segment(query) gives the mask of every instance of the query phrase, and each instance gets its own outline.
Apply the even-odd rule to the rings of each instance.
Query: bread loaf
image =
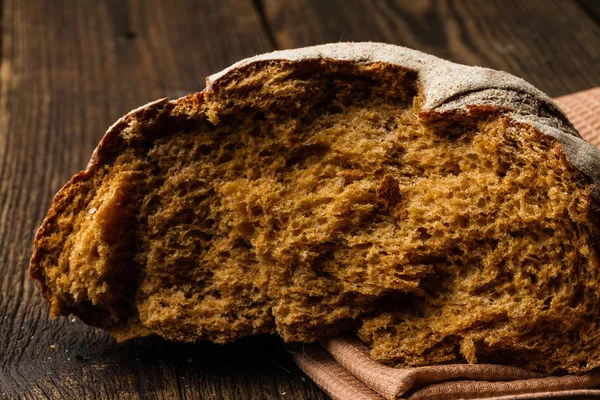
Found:
[[[338,43],[262,55],[242,61],[208,79],[206,90],[175,100],[161,99],[134,110],[109,127],[85,170],[77,174],[58,192],[36,236],[30,270],[55,315],[74,314],[88,324],[108,330],[118,341],[157,333],[168,340],[192,342],[204,339],[223,344],[252,334],[277,333],[287,342],[305,342],[352,331],[370,346],[373,358],[394,365],[425,365],[456,362],[503,363],[543,372],[583,372],[600,365],[598,222],[600,154],[584,141],[550,98],[521,79],[503,72],[454,64],[413,50],[378,43]]]

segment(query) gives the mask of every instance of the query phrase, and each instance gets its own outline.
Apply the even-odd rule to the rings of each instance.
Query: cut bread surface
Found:
[[[597,227],[591,210],[593,182],[565,153],[562,141],[508,114],[506,107],[494,106],[494,93],[486,93],[489,100],[452,108],[428,109],[422,78],[413,68],[386,62],[311,58],[295,60],[254,60],[216,77],[206,91],[174,101],[161,100],[131,113],[111,128],[93,157],[87,170],[75,176],[58,194],[36,238],[31,270],[56,315],[73,313],[88,323],[108,330],[119,340],[152,334],[179,341],[208,340],[222,344],[257,333],[277,333],[286,341],[308,341],[352,331],[371,347],[373,358],[394,365],[424,365],[454,362],[504,363],[544,372],[582,372],[597,366],[600,356]],[[535,118],[567,131],[572,129],[558,110],[529,92],[517,94]]]

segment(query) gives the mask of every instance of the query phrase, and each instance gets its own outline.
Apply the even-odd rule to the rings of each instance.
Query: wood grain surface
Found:
[[[117,344],[106,334],[70,318],[48,319],[48,306],[38,293],[37,285],[28,279],[27,269],[34,233],[44,216],[55,192],[75,173],[85,167],[92,151],[108,126],[127,111],[158,97],[175,97],[203,89],[205,77],[246,56],[273,50],[328,42],[370,40],[405,45],[456,61],[507,70],[528,80],[554,97],[600,85],[600,25],[596,6],[589,1],[476,1],[214,0],[210,1],[158,0],[2,0],[0,8],[0,398],[15,399],[147,399],[326,399],[326,395],[294,366],[276,337],[252,337],[224,347],[210,344],[184,345],[151,338]]]
[[[574,2],[559,0],[530,1],[514,0],[490,1],[474,0],[452,1],[433,1],[333,0],[324,2],[320,0],[264,0],[264,9],[267,22],[272,26],[273,36],[280,47],[285,48],[305,46],[326,42],[351,41],[381,41],[415,48],[456,62],[504,70],[525,79],[554,97],[586,89],[600,85],[600,25],[585,10]]]

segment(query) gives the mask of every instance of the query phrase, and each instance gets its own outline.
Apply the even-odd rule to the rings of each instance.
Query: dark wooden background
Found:
[[[228,346],[175,344],[152,338],[116,344],[108,335],[69,318],[49,320],[48,307],[27,275],[32,239],[56,191],[76,172],[83,168],[107,126],[131,109],[162,96],[175,97],[203,89],[205,77],[244,57],[268,51],[338,41],[380,41],[408,46],[458,62],[500,68],[524,78],[554,97],[600,85],[600,1],[540,0],[405,1],[333,0],[69,0],[0,0],[0,398],[51,399],[107,398],[124,399],[152,398],[223,399],[323,399],[327,397],[291,363],[276,337],[253,337]]]

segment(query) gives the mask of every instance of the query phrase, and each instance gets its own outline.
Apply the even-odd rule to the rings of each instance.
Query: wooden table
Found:
[[[374,40],[405,45],[458,62],[502,69],[523,77],[554,97],[600,85],[600,1],[538,0],[467,1],[225,0],[200,1],[170,0],[4,0],[0,2],[1,15],[0,58],[0,398],[84,398],[293,399],[323,399],[328,398],[292,364],[276,337],[252,337],[227,346],[175,344],[152,338],[117,344],[106,334],[71,318],[48,319],[48,306],[26,274],[33,235],[46,212],[54,193],[75,173],[86,166],[89,156],[108,126],[126,111],[162,96],[176,97],[203,89],[205,77],[242,58],[267,51],[329,42]]]

